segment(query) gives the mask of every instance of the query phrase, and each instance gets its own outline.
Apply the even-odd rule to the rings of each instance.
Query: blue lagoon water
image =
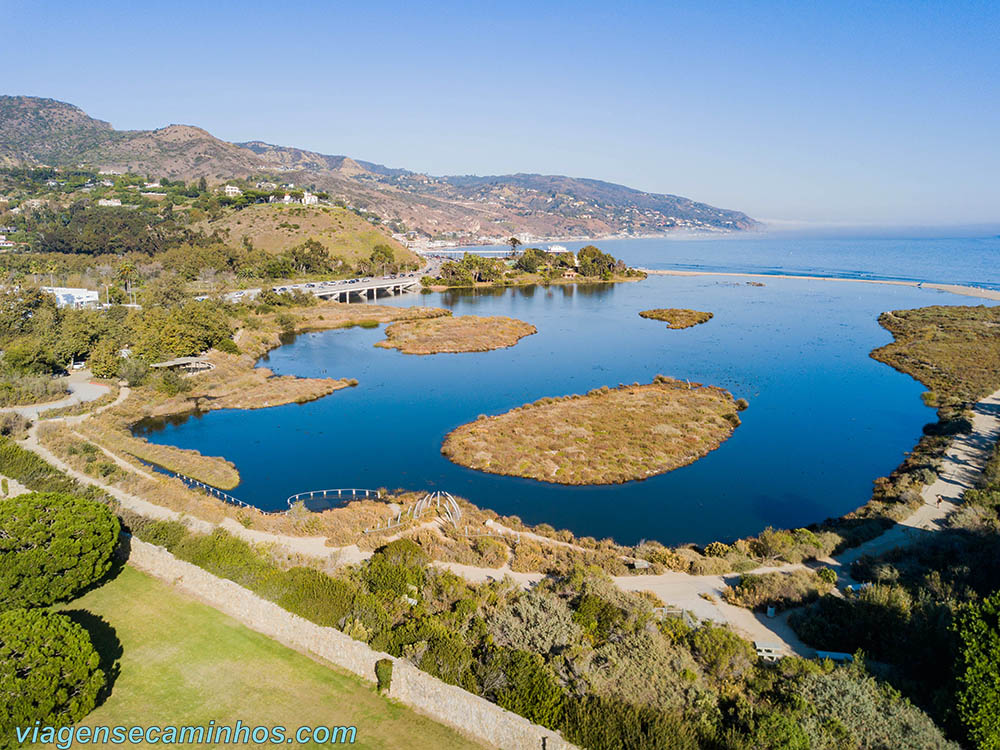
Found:
[[[232,494],[263,509],[283,509],[288,495],[308,489],[352,486],[447,490],[498,512],[629,544],[644,538],[670,543],[730,538],[757,532],[766,526],[799,526],[846,512],[868,500],[873,479],[892,471],[935,413],[921,404],[921,384],[871,359],[868,352],[892,339],[876,322],[881,311],[935,304],[973,304],[977,301],[929,289],[774,278],[757,288],[735,277],[652,277],[637,283],[411,295],[379,302],[400,305],[422,304],[451,308],[456,314],[509,315],[533,323],[539,331],[511,348],[486,353],[413,356],[372,346],[384,337],[382,329],[354,329],[303,334],[261,362],[281,375],[356,377],[360,384],[311,403],[258,410],[214,411],[143,432],[150,439],[233,459],[243,479]],[[496,414],[541,397],[580,393],[604,385],[649,381],[657,374],[722,386],[751,402],[741,425],[721,447],[690,466],[640,482],[596,487],[569,487],[482,473],[452,464],[440,454],[441,441],[450,430],[483,414]],[[736,264],[739,246],[729,239],[713,245],[650,240],[600,244],[635,265],[669,265],[687,257],[718,261],[719,270],[781,269],[781,244]],[[675,332],[636,313],[651,307],[685,307],[713,311],[713,321]],[[950,279],[941,267],[925,279],[996,285],[1000,278],[981,273],[983,248],[971,250]],[[933,267],[934,258],[923,257],[897,267],[883,264],[883,274],[899,277]],[[873,273],[860,263],[879,248],[874,246],[850,256],[855,273]],[[824,268],[811,257],[788,271],[818,273]],[[845,256],[830,248],[828,269],[842,267]],[[1000,253],[1000,242],[993,241],[989,252]]]

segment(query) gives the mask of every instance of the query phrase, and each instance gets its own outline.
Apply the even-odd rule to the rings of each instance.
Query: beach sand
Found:
[[[895,285],[933,289],[964,296],[975,297],[995,301],[1000,301],[1000,291],[960,285],[940,283],[893,280],[863,279],[844,278],[802,275],[778,274],[765,274],[726,272],[665,270],[636,269],[651,275],[684,276],[716,276],[766,279],[770,278],[827,281]]]

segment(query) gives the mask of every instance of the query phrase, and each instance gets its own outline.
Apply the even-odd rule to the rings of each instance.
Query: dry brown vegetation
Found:
[[[719,446],[740,422],[732,395],[723,389],[687,383],[659,376],[652,384],[599,388],[587,394],[543,399],[495,417],[484,417],[460,427],[447,436],[441,451],[456,463],[492,473],[526,477],[562,484],[609,484],[645,478],[689,464]]]
[[[200,227],[210,234],[216,230],[225,235],[230,244],[238,244],[247,238],[257,248],[273,253],[283,252],[310,239],[320,242],[331,255],[340,257],[352,264],[358,260],[369,256],[376,244],[390,245],[398,262],[419,263],[419,258],[389,235],[349,210],[334,206],[316,206],[257,204],[227,215],[215,221],[206,222]]]
[[[873,358],[913,377],[929,388],[925,399],[930,406],[941,406],[951,402],[976,402],[1000,387],[1000,307],[974,306],[957,307],[947,306],[932,306],[924,308],[886,312],[879,317],[879,323],[893,334],[895,341],[872,352]]]
[[[375,345],[385,348],[395,348],[406,354],[421,354],[475,352],[482,352],[514,346],[522,337],[538,332],[534,326],[519,320],[503,316],[482,317],[478,316],[450,317],[392,323],[385,329],[386,339]]]
[[[712,312],[705,312],[688,309],[668,308],[658,308],[642,311],[638,314],[644,318],[667,322],[670,329],[682,329],[694,326],[706,322],[714,317]]]

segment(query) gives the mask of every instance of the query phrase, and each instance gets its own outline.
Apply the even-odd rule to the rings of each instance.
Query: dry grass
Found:
[[[598,388],[584,396],[547,398],[494,417],[484,417],[458,428],[447,436],[441,451],[455,463],[492,473],[526,477],[562,484],[610,484],[645,478],[689,464],[721,445],[739,423],[733,396],[722,389],[686,383],[659,376],[653,384]]]
[[[895,341],[870,353],[873,358],[913,377],[928,387],[927,403],[936,407],[950,401],[975,402],[1000,388],[1000,307],[974,306],[957,307],[945,306],[932,306],[918,309],[885,312],[879,318],[879,323],[893,334]]]
[[[639,315],[644,318],[667,322],[670,329],[685,329],[706,322],[714,317],[713,313],[687,309],[669,308],[659,308],[641,311]]]
[[[421,354],[475,352],[482,352],[514,346],[522,337],[538,332],[534,326],[519,320],[503,316],[482,317],[476,316],[449,317],[398,322],[387,327],[385,333],[387,338],[375,345],[384,348],[395,348],[406,354]]]
[[[206,222],[198,226],[210,234],[215,230],[223,233],[231,244],[237,245],[247,237],[255,247],[270,253],[281,253],[310,239],[320,242],[331,255],[338,256],[352,263],[369,256],[376,245],[383,244],[392,247],[397,261],[419,263],[419,258],[389,235],[347,209],[331,206],[293,206],[258,204],[227,215],[213,222]]]

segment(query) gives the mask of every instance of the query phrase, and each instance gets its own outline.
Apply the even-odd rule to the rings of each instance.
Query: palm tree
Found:
[[[117,279],[125,284],[125,290],[130,299],[132,304],[136,304],[133,290],[133,282],[138,279],[138,272],[134,264],[128,261],[123,261],[118,267],[116,275]]]

